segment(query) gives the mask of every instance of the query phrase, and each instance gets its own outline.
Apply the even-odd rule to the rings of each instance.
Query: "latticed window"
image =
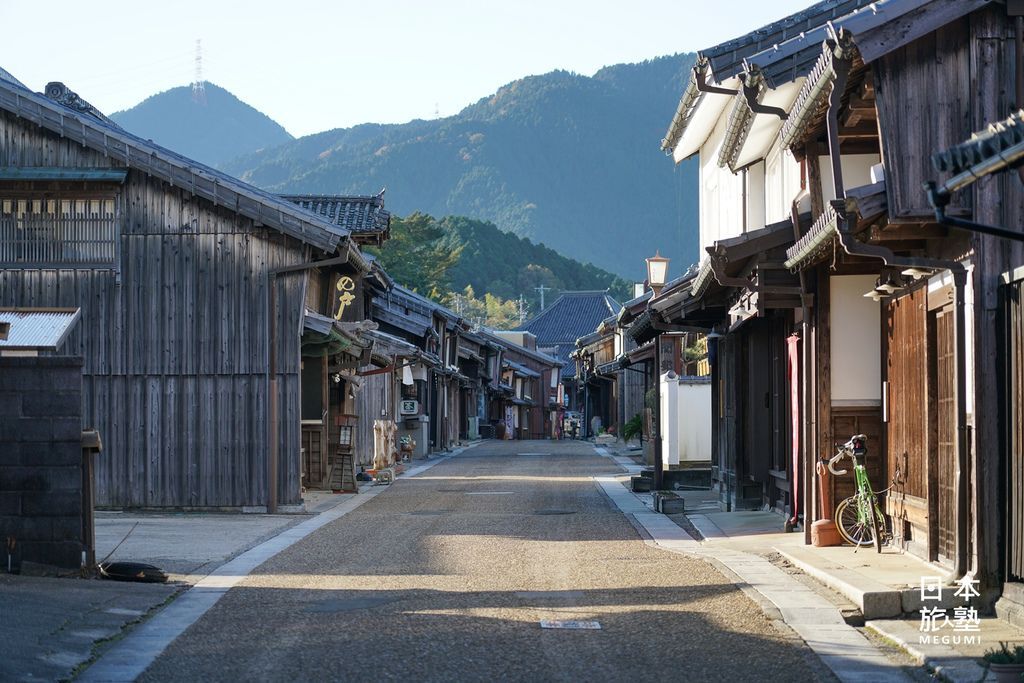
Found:
[[[116,268],[118,249],[118,228],[116,218],[116,199],[111,198],[0,198],[0,268]]]

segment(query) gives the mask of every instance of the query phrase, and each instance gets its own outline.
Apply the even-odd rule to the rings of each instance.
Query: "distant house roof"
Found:
[[[501,347],[534,359],[535,360],[555,366],[562,365],[564,361],[550,354],[525,348],[508,339],[498,336],[492,331],[482,327],[474,330],[474,334],[489,342],[493,343]]]
[[[60,83],[49,83],[46,90],[52,97],[31,91],[8,75],[0,79],[0,109],[31,122],[63,137],[100,152],[110,159],[160,179],[220,206],[328,252],[334,251],[349,232],[318,215],[309,212],[288,201],[128,132],[107,119],[90,105]]]
[[[384,190],[378,194],[371,196],[301,195],[282,195],[282,198],[292,202],[306,210],[325,217],[334,224],[350,232],[357,242],[379,245],[390,236],[390,212],[384,209]]]
[[[549,307],[519,328],[536,336],[538,346],[549,346],[561,343],[567,343],[575,347],[575,340],[594,331],[601,322],[610,316],[618,314],[622,306],[604,290],[563,292]]]
[[[41,350],[56,351],[63,343],[80,317],[80,308],[58,309],[10,308],[0,308],[0,351],[8,350],[13,351]]]

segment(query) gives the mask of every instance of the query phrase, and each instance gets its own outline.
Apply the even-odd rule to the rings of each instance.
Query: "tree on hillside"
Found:
[[[449,270],[458,262],[462,247],[453,248],[440,242],[446,232],[434,218],[424,213],[416,212],[405,218],[393,217],[391,223],[391,239],[381,248],[371,250],[379,259],[384,268],[396,282],[426,296],[439,300],[450,290]]]
[[[466,286],[462,292],[452,293],[443,299],[443,303],[464,318],[477,324],[500,330],[514,329],[520,324],[518,301],[514,299],[505,300],[490,293],[485,293],[483,298],[477,298],[472,286]]]

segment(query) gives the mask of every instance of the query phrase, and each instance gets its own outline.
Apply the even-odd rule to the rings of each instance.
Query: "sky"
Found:
[[[562,69],[589,75],[608,65],[697,50],[735,37],[812,4],[813,0],[455,0],[309,0],[232,2],[183,0],[170,2],[50,0],[41,16],[41,4],[24,0],[0,0],[0,26],[6,27],[0,47],[0,65],[32,89],[40,92],[48,81],[62,81],[105,114],[129,108],[149,96],[195,80],[196,40],[201,40],[202,78],[226,88],[298,136],[367,122],[392,123],[449,116],[517,78]]]

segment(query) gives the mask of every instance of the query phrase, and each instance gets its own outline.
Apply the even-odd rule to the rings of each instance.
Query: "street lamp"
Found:
[[[661,382],[661,337],[660,332],[655,339],[655,379],[657,414],[653,422],[655,428],[652,437],[654,464],[653,490],[657,491],[663,489],[663,480],[661,406],[662,401]],[[669,259],[661,256],[656,249],[656,255],[646,259],[648,283],[654,293],[652,297],[657,297],[666,283]]]
[[[670,259],[660,256],[660,252],[656,249],[656,255],[646,259],[648,282],[656,297],[666,283],[668,264]]]

